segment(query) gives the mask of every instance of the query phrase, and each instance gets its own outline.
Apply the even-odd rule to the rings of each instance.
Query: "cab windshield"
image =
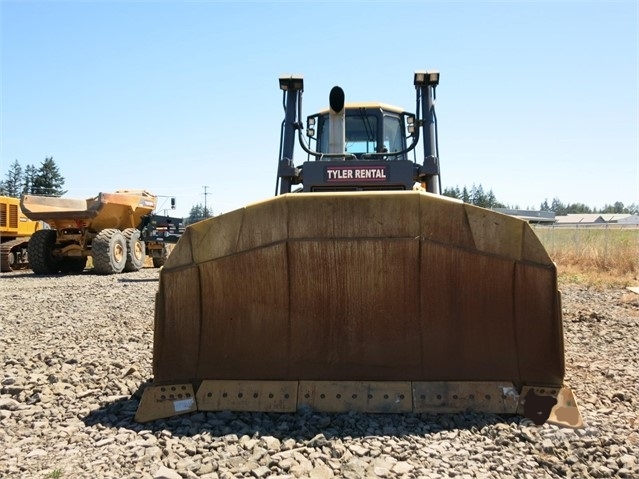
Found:
[[[404,150],[404,141],[401,118],[397,115],[389,114],[378,109],[370,110],[360,108],[347,111],[345,121],[345,153],[353,154],[359,157],[363,154],[372,153],[397,152]],[[318,119],[318,142],[317,147],[319,152],[324,153],[329,152],[329,114],[321,114]],[[404,159],[404,155],[400,157],[392,157],[389,159]]]

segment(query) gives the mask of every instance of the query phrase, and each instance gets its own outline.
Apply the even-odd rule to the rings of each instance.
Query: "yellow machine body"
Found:
[[[337,85],[329,93],[329,108],[306,118],[304,130],[301,103],[304,84],[302,76],[280,76],[285,116],[282,123],[276,190],[278,196],[187,227],[161,272],[156,299],[152,386],[145,388],[135,419],[142,422],[197,410],[294,411],[303,408],[332,412],[483,412],[524,415],[540,425],[547,420],[577,428],[583,424],[573,396],[564,383],[565,366],[560,294],[555,266],[527,221],[439,195],[441,188],[434,101],[440,73],[420,70],[414,74],[416,113],[382,103],[346,103],[344,91]],[[308,159],[301,164],[294,163],[295,137]],[[421,138],[423,160],[418,162],[415,149]]]
[[[121,190],[114,193],[100,193],[95,197],[80,199],[27,195],[22,197],[21,206],[27,217],[47,223],[50,228],[37,232],[29,241],[28,249],[31,267],[35,274],[78,273],[84,271],[89,255],[93,260],[93,271],[102,274],[137,271],[144,266],[147,250],[140,228],[143,219],[155,210],[157,198],[145,190]],[[148,243],[153,249],[158,241],[153,241]],[[161,250],[155,250],[150,252],[160,254]]]
[[[29,267],[27,251],[28,240],[32,234],[40,228],[41,224],[36,221],[32,221],[24,215],[20,207],[20,199],[6,196],[0,196],[0,271],[7,272],[19,269],[25,269]]]
[[[25,195],[22,199],[22,207],[30,219],[46,221],[52,229],[61,230],[80,226],[95,232],[109,228],[123,229],[136,227],[140,224],[142,216],[149,214],[155,209],[157,200],[155,196],[145,191],[137,191],[122,190],[114,193],[100,193],[95,197],[84,199],[76,199],[30,195]]]

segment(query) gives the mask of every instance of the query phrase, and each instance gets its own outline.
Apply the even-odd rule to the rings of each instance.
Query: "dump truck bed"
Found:
[[[155,197],[146,191],[125,191],[127,192],[101,193],[96,196],[85,200],[31,195],[25,195],[20,202],[26,216],[33,220],[39,220],[47,222],[57,229],[68,227],[78,221],[96,231],[111,228],[123,229],[137,226],[141,221],[141,217],[153,211],[156,203]]]

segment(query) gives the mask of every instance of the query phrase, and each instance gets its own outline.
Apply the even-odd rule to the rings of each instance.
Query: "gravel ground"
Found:
[[[588,477],[639,477],[639,296],[624,290],[597,291],[574,285],[562,287],[566,335],[567,381],[574,390],[587,426],[581,430],[561,429],[548,424],[538,427],[523,418],[480,414],[440,415],[388,415],[332,414],[197,413],[141,425],[133,422],[140,389],[151,377],[153,303],[159,271],[151,268],[134,273],[102,277],[87,272],[78,276],[37,277],[26,271],[0,275],[0,478],[224,478],[241,477],[262,478],[399,477],[403,478]]]

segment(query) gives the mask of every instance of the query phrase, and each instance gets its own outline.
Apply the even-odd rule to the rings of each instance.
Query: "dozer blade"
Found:
[[[354,410],[387,412],[480,410],[513,413],[518,411],[523,387],[562,388],[564,373],[563,335],[555,266],[527,222],[430,193],[402,192],[285,194],[187,227],[161,272],[156,302],[153,368],[155,385],[202,384],[196,399],[198,409],[287,410],[305,405],[331,411]],[[285,387],[289,398],[267,398],[273,386],[279,395]]]

